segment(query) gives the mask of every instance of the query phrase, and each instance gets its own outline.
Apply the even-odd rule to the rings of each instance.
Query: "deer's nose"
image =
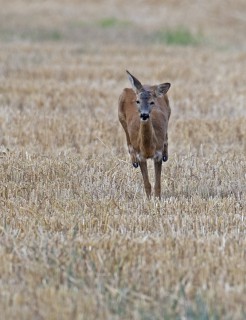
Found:
[[[141,113],[140,118],[145,121],[146,120],[149,118],[149,114],[147,113]]]

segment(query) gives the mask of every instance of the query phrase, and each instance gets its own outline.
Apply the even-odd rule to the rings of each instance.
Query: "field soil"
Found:
[[[246,58],[246,4],[245,0],[213,1],[123,1],[119,0],[89,1],[56,1],[0,0],[0,260],[0,319],[246,319],[246,249]],[[131,87],[126,74],[126,68],[146,85],[170,82],[172,86],[168,93],[172,113],[169,125],[169,161],[163,164],[162,181],[162,200],[146,199],[140,170],[131,165],[123,130],[118,120],[118,98],[124,87]],[[154,179],[153,162],[148,161],[151,183]]]

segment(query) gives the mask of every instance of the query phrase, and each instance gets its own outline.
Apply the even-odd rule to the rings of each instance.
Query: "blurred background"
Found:
[[[223,49],[230,48],[245,50],[246,46],[245,34],[246,26],[246,0],[217,0],[213,1],[191,0],[180,1],[176,0],[138,0],[134,1],[124,0],[105,0],[97,1],[62,0],[58,1],[46,0],[42,1],[28,0],[19,0],[5,1],[1,0],[0,23],[0,42],[7,42],[25,41],[34,42],[46,41],[67,42],[74,42],[87,46],[115,43],[152,45],[154,43],[161,43],[175,45],[199,45],[204,44]]]

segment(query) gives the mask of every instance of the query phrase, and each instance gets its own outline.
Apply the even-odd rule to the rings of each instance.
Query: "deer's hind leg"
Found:
[[[151,185],[149,181],[147,165],[147,162],[145,161],[141,161],[140,163],[140,167],[143,178],[145,190],[147,197],[150,198],[151,196]]]
[[[161,199],[161,178],[162,164],[162,160],[160,161],[154,161],[155,175],[155,197],[159,197],[157,198]]]

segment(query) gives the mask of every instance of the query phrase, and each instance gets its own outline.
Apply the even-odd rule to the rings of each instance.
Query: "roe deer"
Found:
[[[125,132],[128,148],[133,166],[137,168],[139,164],[143,178],[145,190],[147,197],[150,198],[151,194],[151,185],[149,181],[147,165],[147,159],[154,159],[155,177],[155,196],[161,198],[161,177],[162,161],[168,161],[168,122],[170,117],[171,111],[168,98],[166,94],[172,84],[168,83],[165,83],[157,85],[142,85],[140,81],[130,74],[130,72],[126,71],[133,88],[134,89],[125,88],[120,96],[118,112],[119,120]]]

